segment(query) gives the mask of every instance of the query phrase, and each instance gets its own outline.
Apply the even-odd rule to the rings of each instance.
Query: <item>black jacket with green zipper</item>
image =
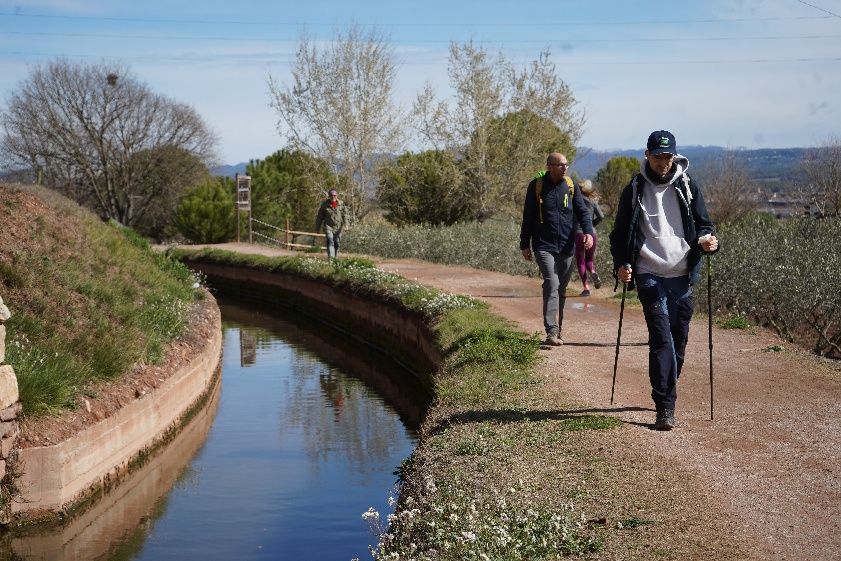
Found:
[[[563,254],[572,254],[574,250],[576,218],[581,225],[584,232],[590,235],[594,232],[591,219],[591,214],[585,203],[581,189],[570,187],[563,178],[558,185],[553,185],[548,172],[530,181],[526,192],[520,236],[520,250],[530,248],[534,251],[547,251]],[[541,180],[542,186],[539,201],[536,195],[536,182]]]

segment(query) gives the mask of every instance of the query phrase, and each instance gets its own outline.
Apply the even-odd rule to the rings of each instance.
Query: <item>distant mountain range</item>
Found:
[[[680,153],[690,159],[690,173],[694,170],[700,179],[729,153],[735,152],[737,158],[746,167],[749,178],[763,183],[784,185],[793,181],[799,174],[802,160],[807,148],[745,149],[730,150],[717,146],[687,146],[680,149]],[[593,178],[601,167],[610,159],[617,156],[626,156],[641,159],[644,151],[640,149],[630,150],[612,150],[602,151],[586,147],[578,147],[577,156],[571,167],[571,172],[583,178]],[[212,174],[233,177],[236,173],[244,174],[247,162],[219,166],[211,169]]]
[[[222,165],[210,168],[211,174],[217,176],[224,176],[233,178],[237,174],[245,174],[246,167],[248,162],[241,162],[241,163],[229,165]]]
[[[789,183],[799,175],[802,160],[807,148],[747,149],[730,150],[717,146],[687,146],[679,149],[680,153],[690,160],[690,174],[693,170],[702,176],[717,165],[725,157],[735,153],[736,159],[744,165],[750,178],[756,181]],[[592,178],[609,159],[618,156],[627,156],[642,160],[644,149],[601,151],[584,147],[578,147],[578,154],[571,167],[572,172],[584,178]]]

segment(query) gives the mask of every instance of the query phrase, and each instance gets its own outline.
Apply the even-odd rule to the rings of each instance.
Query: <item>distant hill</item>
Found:
[[[746,166],[749,178],[765,183],[779,182],[783,184],[792,182],[799,174],[800,167],[806,148],[779,148],[777,149],[743,149],[735,150],[738,158]],[[628,156],[642,160],[644,149],[601,151],[585,147],[578,147],[578,155],[571,168],[572,172],[584,178],[592,178],[609,159],[618,156]],[[717,146],[686,146],[678,150],[690,160],[690,173],[694,170],[701,177],[716,165],[730,150]]]
[[[245,174],[246,166],[248,162],[241,162],[241,163],[230,165],[222,165],[210,168],[211,174],[215,176],[224,176],[233,178],[237,174]]]
[[[750,178],[761,183],[785,185],[792,182],[798,176],[802,159],[807,148],[777,148],[775,149],[735,149],[739,159],[746,167]],[[644,149],[612,150],[602,151],[586,147],[579,147],[571,171],[582,178],[593,178],[601,167],[611,158],[617,156],[626,156],[641,159]],[[690,159],[690,174],[693,170],[700,181],[724,156],[726,152],[733,152],[721,146],[687,146],[680,149],[680,153]],[[232,177],[238,173],[244,175],[247,161],[236,164],[218,166],[211,169],[211,174]],[[379,158],[391,156],[380,155]]]

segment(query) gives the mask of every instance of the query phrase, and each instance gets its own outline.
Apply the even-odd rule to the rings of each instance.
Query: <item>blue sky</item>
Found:
[[[651,130],[665,128],[673,131],[679,143],[753,148],[815,146],[841,134],[841,0],[800,0],[566,1],[374,1],[168,1],[42,0],[17,3],[0,0],[0,94],[3,103],[33,66],[60,56],[92,63],[115,60],[125,64],[155,91],[193,106],[219,137],[219,163],[233,163],[264,157],[283,147],[274,112],[269,106],[267,75],[287,83],[299,33],[304,28],[316,39],[325,41],[350,24],[377,25],[389,34],[400,64],[396,100],[407,107],[425,82],[430,81],[442,96],[447,94],[447,51],[450,41],[480,43],[520,64],[535,58],[542,49],[549,48],[560,75],[568,83],[588,116],[581,144],[598,149],[640,148]]]

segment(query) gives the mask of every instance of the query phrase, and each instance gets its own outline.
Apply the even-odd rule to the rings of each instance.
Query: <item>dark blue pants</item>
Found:
[[[674,409],[677,397],[677,383],[683,365],[690,323],[693,313],[693,297],[688,275],[671,278],[666,278],[648,274],[638,274],[636,278],[637,291],[643,308],[649,334],[649,375],[652,388],[652,398],[657,409]]]

